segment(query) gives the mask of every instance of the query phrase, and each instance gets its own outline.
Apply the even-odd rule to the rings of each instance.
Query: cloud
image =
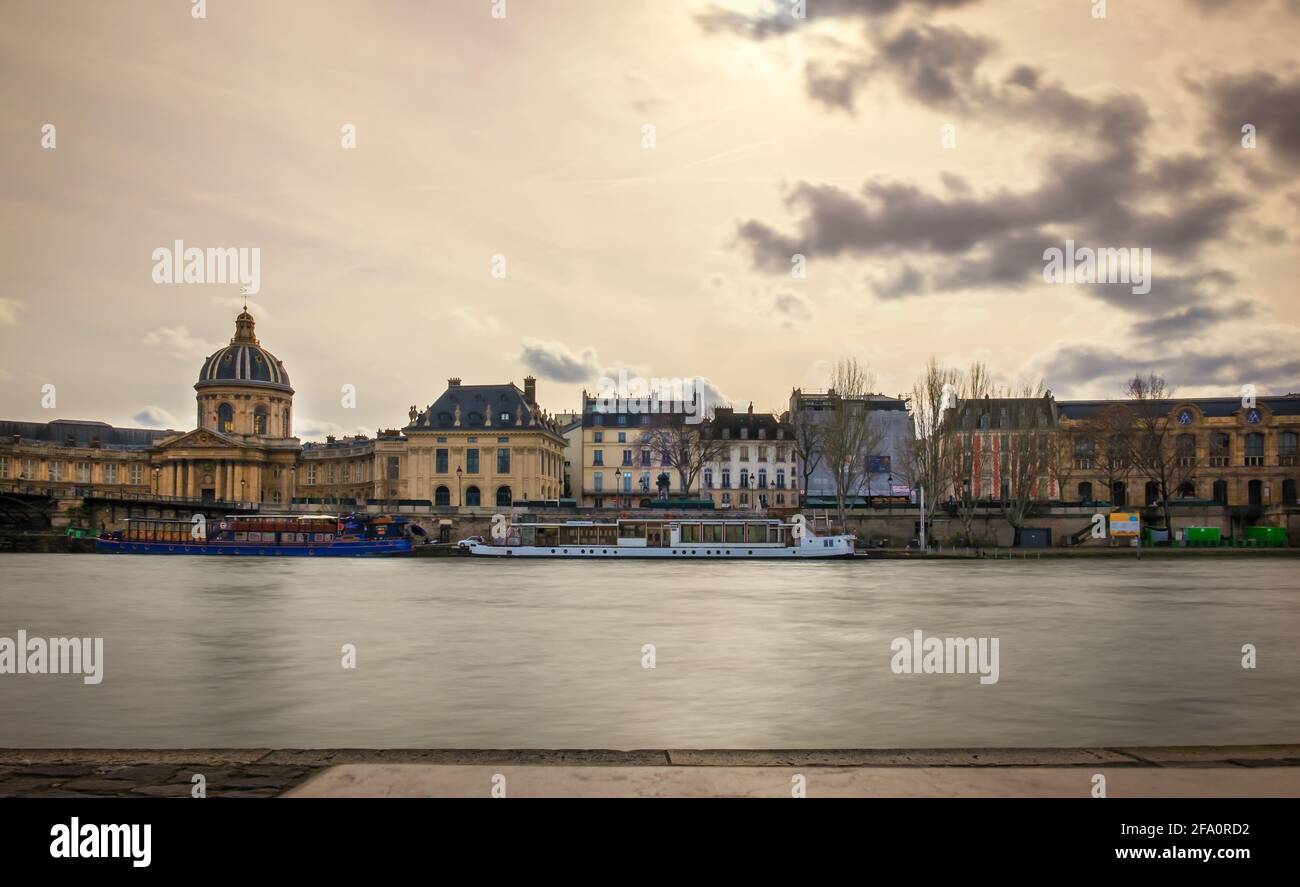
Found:
[[[783,289],[774,294],[772,306],[779,317],[781,325],[792,330],[798,325],[810,322],[815,315],[812,306],[804,296],[790,289]]]
[[[580,353],[575,353],[561,342],[526,339],[522,343],[521,363],[539,378],[565,383],[595,382],[602,374],[598,364],[595,349],[588,347]]]
[[[7,298],[0,298],[0,326],[15,326],[18,322],[18,315],[20,311],[25,310],[26,306],[24,303],[18,300]]]
[[[1151,339],[1166,340],[1192,335],[1216,324],[1247,318],[1256,313],[1256,306],[1244,300],[1237,300],[1226,306],[1197,305],[1133,324],[1133,332],[1137,335]]]
[[[752,15],[715,5],[697,16],[697,21],[706,33],[729,33],[753,40],[761,40],[782,35],[802,26],[828,21],[858,20],[864,22],[889,16],[908,8],[924,12],[930,12],[972,5],[979,0],[808,0],[805,6],[806,19],[795,18],[792,4],[787,0],[769,0],[763,11]]]
[[[472,334],[481,335],[490,335],[499,333],[501,328],[500,322],[494,316],[476,313],[462,307],[451,310],[451,316],[457,320],[462,327]]]
[[[1300,75],[1284,80],[1272,72],[1258,71],[1246,74],[1228,75],[1211,78],[1207,84],[1193,84],[1192,88],[1206,97],[1210,122],[1210,135],[1214,142],[1237,151],[1244,159],[1258,152],[1280,168],[1278,172],[1295,172],[1300,170]],[[1242,147],[1242,127],[1249,124],[1256,128],[1257,148],[1252,151]]]
[[[169,412],[163,408],[153,405],[144,407],[132,417],[132,421],[141,426],[158,429],[176,429],[178,424],[176,418]]]
[[[348,437],[358,434],[365,434],[366,430],[358,426],[347,428],[336,423],[327,421],[323,421],[297,415],[294,419],[294,432],[297,437],[303,440],[320,441],[329,436],[333,436],[337,438]]]
[[[1189,393],[1194,390],[1238,393],[1243,384],[1250,383],[1264,390],[1292,391],[1300,371],[1300,358],[1284,343],[1261,344],[1249,354],[1236,350],[1218,352],[1205,350],[1155,356],[1139,356],[1109,348],[1085,345],[1061,347],[1036,361],[1057,397],[1115,396],[1125,381],[1135,375],[1153,372],[1163,375],[1178,392]]]
[[[212,353],[216,348],[190,335],[187,326],[181,325],[174,327],[164,327],[146,333],[142,340],[145,345],[165,351],[173,357],[180,358],[202,358]]]

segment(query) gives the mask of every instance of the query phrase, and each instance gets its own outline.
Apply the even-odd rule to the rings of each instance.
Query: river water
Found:
[[[75,675],[0,674],[0,747],[217,747],[760,748],[1038,746],[1300,742],[1300,562],[1291,559],[1089,560],[910,562],[503,562],[464,559],[279,560],[7,554],[0,557],[0,637],[103,637],[103,681],[91,686]],[[999,681],[983,685],[975,674],[894,674],[891,641],[920,629],[926,636],[999,638]],[[1242,668],[1244,644],[1256,645],[1257,668]],[[342,667],[344,644],[356,645],[356,668]]]

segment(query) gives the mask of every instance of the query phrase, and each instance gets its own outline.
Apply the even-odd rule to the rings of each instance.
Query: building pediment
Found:
[[[247,449],[248,445],[235,436],[229,435],[209,429],[196,429],[162,441],[156,445],[155,449],[159,451],[200,448],[209,449]]]

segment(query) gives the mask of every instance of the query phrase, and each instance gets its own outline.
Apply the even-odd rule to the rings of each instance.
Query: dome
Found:
[[[260,345],[254,333],[254,318],[245,310],[236,318],[236,332],[230,343],[207,358],[202,367],[196,387],[231,384],[250,384],[291,391],[289,378],[282,362]]]

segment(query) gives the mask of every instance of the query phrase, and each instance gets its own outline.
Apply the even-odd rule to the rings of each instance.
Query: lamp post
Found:
[[[245,493],[247,481],[241,478],[240,483],[240,504],[242,505],[245,500]]]
[[[159,488],[161,468],[157,466],[152,468],[153,482],[153,494],[157,497],[160,493]]]
[[[751,472],[749,476],[750,500],[751,507],[754,511],[758,511],[758,505],[756,493],[757,486],[756,479],[756,473]]]
[[[461,487],[463,471],[462,467],[458,464],[456,472],[458,488],[457,505],[458,509],[463,506]]]
[[[293,500],[296,496],[296,465],[291,465],[289,471],[290,476],[289,493],[289,500],[288,505],[291,511],[292,509]]]

